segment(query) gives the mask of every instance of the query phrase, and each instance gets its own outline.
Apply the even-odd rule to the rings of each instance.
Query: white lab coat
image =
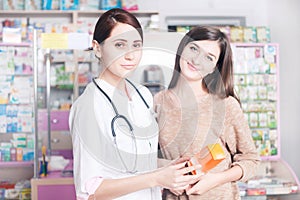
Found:
[[[151,111],[153,103],[152,95],[146,87],[140,85],[136,86],[143,97],[151,108],[147,108],[138,94],[130,84],[126,84],[132,98],[129,102],[127,96],[111,85],[103,80],[96,79],[97,84],[100,86],[116,105],[119,113],[127,117],[134,128],[133,132],[136,137],[136,147],[132,138],[120,131],[116,126],[117,144],[126,165],[122,164],[120,157],[117,153],[116,147],[113,142],[111,127],[111,121],[115,115],[112,106],[102,93],[96,87],[93,83],[88,84],[84,92],[74,103],[71,108],[69,121],[70,131],[72,135],[74,163],[74,179],[77,197],[83,199],[87,199],[89,194],[85,184],[93,178],[97,177],[106,178],[119,178],[131,176],[134,174],[126,172],[125,167],[138,171],[137,174],[152,170],[157,168],[158,127]],[[154,200],[161,199],[160,187],[156,187],[139,191],[117,198],[121,200]],[[137,160],[136,167],[132,164]]]

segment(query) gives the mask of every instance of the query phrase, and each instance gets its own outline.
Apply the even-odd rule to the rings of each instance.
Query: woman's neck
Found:
[[[196,97],[200,97],[200,98],[204,96],[207,96],[208,94],[208,93],[202,86],[202,79],[200,80],[195,81],[191,80],[183,79],[185,80],[179,80],[180,84],[184,87],[189,87],[193,92]]]
[[[200,96],[198,97],[205,96],[208,94],[207,90],[206,92],[202,86],[202,80],[200,81],[190,81],[189,84],[192,89],[194,92],[195,96]]]
[[[113,74],[107,70],[103,72],[99,75],[99,77],[98,78],[103,80],[105,81],[119,90],[123,93],[127,95],[130,98],[128,94],[128,92],[126,88],[125,78],[122,78]]]
[[[124,89],[125,79],[120,77],[113,74],[108,70],[105,70],[101,73],[100,74],[98,78],[103,80],[115,87],[119,89],[125,90]]]

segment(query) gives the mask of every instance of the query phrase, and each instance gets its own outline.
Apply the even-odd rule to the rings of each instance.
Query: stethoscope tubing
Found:
[[[112,135],[114,139],[114,142],[116,146],[117,150],[117,152],[122,163],[128,173],[135,173],[137,172],[136,168],[137,156],[137,147],[136,140],[135,136],[133,132],[133,128],[131,124],[127,118],[123,115],[120,115],[115,105],[109,96],[104,91],[96,82],[95,79],[97,78],[93,78],[92,80],[94,84],[100,92],[104,95],[111,105],[112,106],[115,113],[115,115],[112,120],[111,123],[111,127]],[[116,141],[116,135],[114,126],[114,122],[121,117],[125,121],[129,127],[132,139],[135,145],[135,154],[136,158],[135,159],[135,163],[134,170],[129,170],[124,161],[122,157],[118,148],[118,145]],[[127,79],[125,80],[130,83],[134,88],[135,89],[147,108],[149,109],[150,108],[149,106],[143,97],[134,84]]]

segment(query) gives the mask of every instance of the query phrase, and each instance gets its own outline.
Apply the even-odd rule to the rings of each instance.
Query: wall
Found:
[[[299,42],[300,34],[300,1],[296,0],[267,0],[263,1],[259,0],[200,0],[196,1],[192,0],[163,0],[159,1],[149,0],[139,0],[140,9],[148,10],[158,10],[160,14],[160,24],[162,29],[166,29],[165,16],[246,16],[246,25],[251,26],[266,26],[270,27],[271,33],[271,38],[272,42],[279,43],[280,47],[280,108],[281,128],[280,126],[281,136],[281,150],[282,158],[289,163],[299,178],[300,176],[300,157],[296,155],[300,141],[300,126],[299,128],[300,116],[298,113],[300,110],[300,103],[299,77],[300,69],[298,65],[298,60],[300,53]]]
[[[160,13],[161,17],[161,25],[165,24],[164,17],[167,16],[245,16],[247,19],[247,24],[255,26],[258,25],[267,25],[267,17],[265,13],[266,4],[265,1],[253,0],[254,1],[248,0],[244,1],[234,0],[200,0],[196,1],[197,3],[193,0],[187,0],[183,1],[179,0],[164,0],[159,2],[158,9]]]

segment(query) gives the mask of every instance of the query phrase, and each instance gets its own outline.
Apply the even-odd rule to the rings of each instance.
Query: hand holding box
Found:
[[[206,173],[217,165],[223,160],[225,159],[225,154],[220,144],[218,143],[214,143],[216,144],[210,144],[208,145],[199,152],[192,157],[187,163],[188,167],[189,166],[200,164],[202,165],[202,169],[200,170],[195,170],[190,173],[194,175],[204,173]]]

